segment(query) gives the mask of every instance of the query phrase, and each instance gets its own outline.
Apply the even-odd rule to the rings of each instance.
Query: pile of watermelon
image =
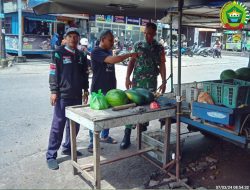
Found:
[[[246,81],[250,81],[250,68],[246,67],[242,67],[244,68],[240,68],[235,71],[234,71],[230,69],[225,70],[220,74],[220,78],[221,80],[234,79],[238,79]]]
[[[110,106],[114,107],[115,106],[125,105],[126,104],[130,102],[135,103],[138,105],[142,105],[151,103],[154,99],[154,94],[150,91],[146,89],[140,88],[133,88],[125,91],[118,89],[113,89],[109,91],[108,92],[105,97]]]

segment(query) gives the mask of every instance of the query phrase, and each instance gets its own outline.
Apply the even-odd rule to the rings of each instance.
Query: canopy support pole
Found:
[[[20,56],[22,56],[22,48],[23,50],[22,45],[22,2],[21,0],[17,0],[18,12],[18,56],[22,57]]]
[[[172,24],[172,13],[170,16],[170,69],[171,83],[171,90],[172,94],[174,92],[173,85],[173,55],[172,53],[173,49],[172,34],[172,29],[173,31]]]
[[[181,37],[182,19],[182,11],[184,0],[179,0],[178,3],[178,15],[179,13],[178,22],[178,83],[176,99],[177,105],[177,110],[176,121],[177,119],[176,128],[176,153],[175,157],[176,161],[176,176],[177,182],[180,181],[180,123],[181,105]]]

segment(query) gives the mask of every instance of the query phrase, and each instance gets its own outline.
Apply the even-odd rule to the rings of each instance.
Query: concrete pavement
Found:
[[[48,61],[38,60],[39,61],[29,62],[22,64],[17,64],[12,67],[0,70],[0,90],[1,94],[0,101],[0,135],[1,139],[0,144],[0,189],[90,189],[88,185],[81,177],[72,175],[72,168],[70,164],[69,157],[61,156],[59,151],[58,157],[60,164],[60,169],[56,171],[52,171],[47,168],[45,157],[52,115],[52,108],[49,104],[48,71],[49,68]],[[151,164],[140,157],[134,157],[111,164],[102,166],[102,187],[106,189],[124,189],[141,188],[143,184],[153,172],[158,170]],[[199,57],[193,58],[183,57],[182,81],[187,82],[218,79],[221,71],[227,68],[235,69],[247,65],[248,58],[240,57],[229,57],[223,56],[222,59],[205,58]],[[184,151],[183,159],[190,160],[197,158],[199,155],[206,154],[207,149],[217,145],[217,141],[212,141],[203,137],[200,133],[195,133],[187,138],[185,143],[187,145]],[[116,145],[102,144],[102,159],[107,159],[116,156],[122,152],[129,152],[136,149],[135,142],[135,131],[133,131],[132,138],[133,144],[130,149],[121,152],[119,148],[119,143]],[[82,127],[77,138],[77,143],[79,150],[85,155],[78,161],[83,162],[87,160],[92,161],[92,155],[86,151],[88,143],[88,131]],[[126,67],[119,65],[116,68],[118,83],[118,88],[124,89],[124,83]],[[123,135],[123,127],[111,129],[111,136],[121,142]],[[159,128],[159,123],[155,120],[151,125],[149,129]],[[249,165],[241,168],[242,171],[249,170]],[[174,74],[176,74],[176,58],[174,64]],[[237,182],[239,174],[233,179]],[[167,68],[169,73],[169,64]],[[173,81],[176,82],[176,76]],[[217,181],[218,185],[221,182]]]

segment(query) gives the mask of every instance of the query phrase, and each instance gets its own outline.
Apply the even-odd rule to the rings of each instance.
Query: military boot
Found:
[[[120,145],[121,150],[122,149],[126,149],[130,146],[131,142],[130,143],[131,129],[129,128],[125,128],[124,138],[123,139]]]

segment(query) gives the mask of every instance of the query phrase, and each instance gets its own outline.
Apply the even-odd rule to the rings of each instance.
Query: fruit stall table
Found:
[[[100,162],[100,132],[104,129],[112,128],[122,126],[129,124],[137,124],[148,122],[153,120],[158,119],[166,118],[166,124],[164,138],[164,157],[163,168],[168,162],[167,153],[168,153],[170,130],[171,121],[170,120],[171,117],[175,116],[175,106],[166,106],[156,110],[150,110],[149,105],[131,108],[118,111],[113,111],[112,109],[100,110],[92,110],[89,106],[84,105],[80,105],[76,106],[66,107],[66,116],[70,121],[71,154],[71,158],[73,169],[73,174],[76,175],[78,170],[84,178],[92,182],[93,186],[98,189],[101,189],[101,176],[100,165],[106,164],[126,158],[142,154],[146,152],[151,151],[155,148],[149,147],[141,150],[141,136],[142,128],[139,124],[137,130],[137,141],[138,151],[122,156],[115,158],[111,160],[107,160]],[[77,163],[76,144],[76,136],[75,123],[78,123],[83,126],[93,131],[94,136],[93,145],[93,157],[94,157],[92,165],[80,165]],[[94,172],[94,177],[89,174],[86,170],[92,168],[93,168]]]

